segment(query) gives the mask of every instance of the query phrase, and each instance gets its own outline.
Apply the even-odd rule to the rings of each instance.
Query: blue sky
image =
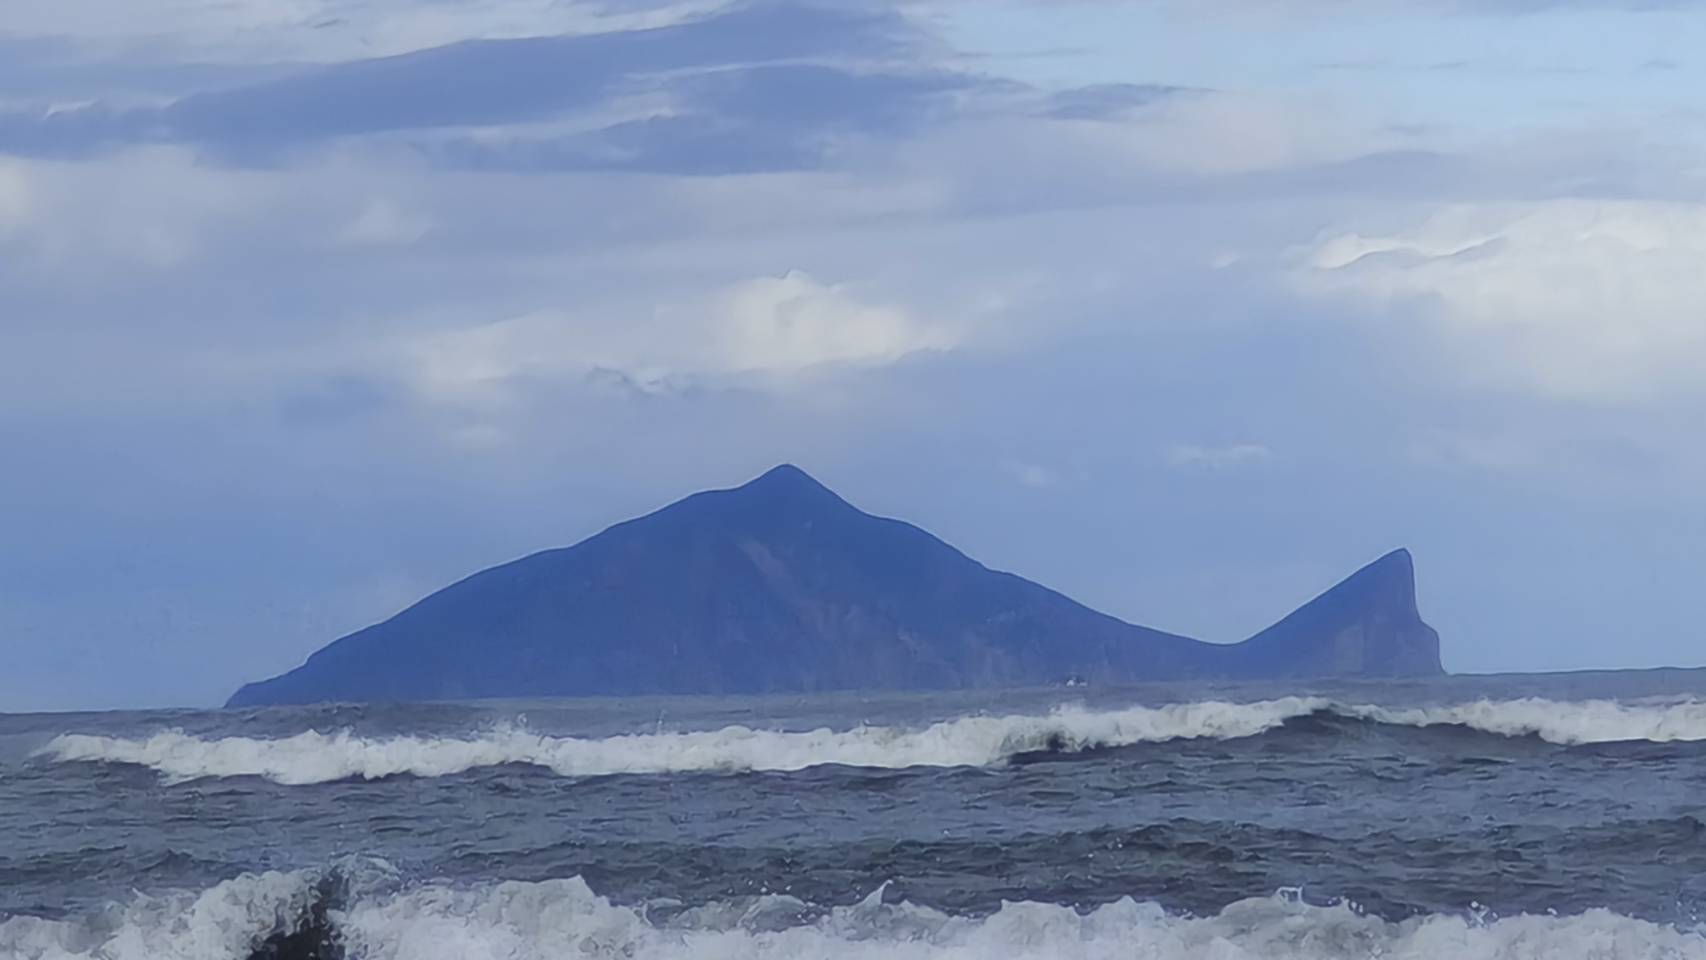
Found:
[[[1393,546],[1415,551],[1424,614],[1441,630],[1447,667],[1467,671],[1706,664],[1694,600],[1706,565],[1706,217],[1705,8],[1690,2],[923,0],[883,3],[442,0],[81,0],[0,11],[0,683],[0,710],[210,703],[476,568],[576,539],[699,488],[736,484],[779,461],[796,461],[864,508],[914,520],[977,556],[1136,622],[1214,639],[1240,639]]]

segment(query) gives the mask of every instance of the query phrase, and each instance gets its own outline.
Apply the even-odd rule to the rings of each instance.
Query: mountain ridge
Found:
[[[799,692],[858,689],[950,689],[1031,685],[1078,678],[1092,682],[1321,676],[1418,676],[1440,674],[1437,634],[1421,620],[1415,603],[1413,560],[1407,550],[1389,552],[1241,644],[1212,644],[1125,622],[1012,573],[990,569],[916,525],[865,513],[797,467],[785,463],[738,487],[695,493],[646,515],[618,523],[572,546],[552,548],[483,570],[431,594],[396,615],[331,642],[294,670],[240,688],[227,707],[339,700],[477,699],[494,697]]]

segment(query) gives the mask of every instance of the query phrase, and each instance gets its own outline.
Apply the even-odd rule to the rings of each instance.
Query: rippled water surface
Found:
[[[904,696],[519,703],[0,716],[0,958],[244,958],[262,947],[376,958],[503,957],[1471,957],[1706,956],[1706,676],[1661,672],[1300,688],[1181,687]]]

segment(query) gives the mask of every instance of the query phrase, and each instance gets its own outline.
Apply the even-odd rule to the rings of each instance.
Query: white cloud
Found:
[[[65,269],[82,278],[116,263],[158,268],[181,266],[202,251],[217,232],[232,230],[265,230],[263,211],[276,201],[272,175],[204,166],[186,149],[149,147],[93,161],[0,161],[0,231],[9,227],[21,253],[29,256],[35,264]]]
[[[1223,469],[1251,465],[1269,460],[1274,456],[1270,448],[1259,444],[1244,443],[1217,447],[1194,445],[1177,445],[1166,451],[1165,460],[1171,466],[1179,468]]]
[[[1346,122],[1344,110],[1323,109],[1320,103],[1299,103],[1283,97],[1217,92],[1168,96],[1135,112],[1124,125],[1098,125],[1109,139],[1110,155],[1136,161],[1156,171],[1213,176],[1243,173],[1340,160],[1392,145],[1391,135],[1377,136]]]
[[[1043,466],[1026,462],[1009,460],[1002,463],[1002,469],[1015,481],[1023,486],[1035,489],[1040,489],[1054,486],[1059,479],[1055,471]]]
[[[431,219],[407,209],[392,200],[380,198],[368,202],[354,218],[344,225],[338,233],[340,243],[357,246],[398,246],[411,244],[425,236],[432,226]]]
[[[822,284],[803,272],[793,270],[781,277],[762,277],[737,285],[722,296],[713,313],[718,316],[713,334],[728,370],[794,373],[827,363],[888,364],[916,351],[950,349],[958,337],[945,326],[922,323],[897,306],[865,303],[855,298],[845,287]]]
[[[816,368],[833,365],[871,366],[889,364],[918,351],[950,349],[961,335],[948,324],[923,322],[899,306],[866,302],[845,286],[824,284],[797,270],[781,276],[750,279],[691,300],[667,304],[648,315],[592,316],[554,311],[536,313],[478,327],[441,332],[407,341],[402,348],[410,379],[427,395],[450,400],[502,401],[511,386],[528,379],[620,377],[628,386],[648,392],[669,392],[705,379],[759,377],[777,386]]]
[[[476,38],[497,38],[634,29],[667,24],[721,6],[717,0],[689,0],[622,6],[590,0],[468,0],[423,3],[419,0],[254,0],[237,4],[223,0],[151,0],[147,4],[110,0],[82,0],[66,3],[9,4],[0,37],[70,39],[102,49],[162,48],[208,62],[328,61],[390,55]]]
[[[1561,395],[1598,398],[1642,395],[1696,380],[1706,371],[1706,205],[1693,203],[1559,200],[1534,203],[1455,207],[1442,210],[1410,229],[1371,236],[1346,231],[1315,246],[1298,278],[1304,289],[1317,294],[1345,297],[1363,309],[1404,311],[1438,323],[1463,350],[1465,365],[1523,386]]]
[[[1112,203],[1160,197],[1183,199],[1182,188],[1207,189],[1224,179],[1307,170],[1416,144],[1346,104],[1307,102],[1283,95],[1208,91],[1177,92],[1099,119],[1043,118],[1016,113],[973,116],[941,126],[915,140],[882,145],[882,157],[857,157],[878,170],[900,169],[922,183],[932,183],[959,208],[1046,208],[1090,202]]]

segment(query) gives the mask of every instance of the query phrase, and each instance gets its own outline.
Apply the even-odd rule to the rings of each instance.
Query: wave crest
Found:
[[[58,735],[39,752],[56,760],[133,764],[152,768],[171,781],[254,775],[290,786],[402,775],[434,777],[508,764],[527,764],[575,777],[693,772],[793,771],[824,765],[882,768],[994,766],[1031,753],[1061,753],[1189,739],[1233,739],[1260,735],[1306,715],[1323,714],[1364,722],[1411,727],[1456,726],[1505,737],[1532,736],[1561,745],[1630,741],[1706,741],[1706,703],[1628,704],[1605,700],[1562,702],[1534,698],[1409,708],[1337,704],[1315,697],[1291,697],[1248,703],[1210,701],[1098,711],[1066,706],[1045,715],[967,716],[916,729],[880,726],[788,732],[732,726],[716,730],[626,735],[603,738],[557,737],[510,726],[467,737],[364,737],[348,732],[307,732],[275,739],[236,737],[207,739],[172,730],[137,739],[71,734]]]
[[[342,921],[342,933],[358,960],[430,960],[486,956],[533,960],[585,955],[643,960],[706,960],[720,958],[863,960],[960,960],[973,957],[1001,957],[1016,960],[1151,958],[1158,960],[1226,960],[1247,956],[1284,960],[1346,960],[1376,957],[1449,958],[1457,960],[1663,956],[1686,960],[1706,959],[1706,937],[1599,909],[1569,917],[1527,915],[1501,919],[1437,914],[1394,923],[1344,906],[1313,906],[1285,894],[1233,902],[1211,917],[1183,917],[1128,897],[1083,914],[1065,905],[1011,901],[987,918],[955,916],[907,903],[885,903],[881,888],[856,904],[808,916],[800,901],[774,896],[707,905],[660,924],[648,921],[643,911],[612,905],[576,878],[535,883],[508,882],[482,891],[407,893],[351,911]]]
[[[1706,702],[1691,700],[1666,703],[1626,703],[1605,699],[1565,702],[1532,697],[1499,701],[1486,699],[1453,705],[1401,708],[1370,706],[1334,707],[1334,711],[1352,717],[1387,724],[1420,727],[1451,725],[1507,737],[1532,736],[1560,745],[1645,741],[1659,743],[1706,740]]]
[[[30,960],[227,960],[249,956],[269,937],[293,931],[316,903],[316,876],[301,871],[246,874],[201,891],[137,896],[131,903],[116,907],[84,922],[17,916],[0,922],[0,957]]]
[[[1393,923],[1343,906],[1313,906],[1283,895],[1234,902],[1213,916],[1185,917],[1127,898],[1084,913],[1065,906],[1031,902],[1008,903],[989,917],[954,916],[905,902],[886,903],[881,888],[854,905],[822,910],[778,895],[709,904],[659,919],[600,897],[578,878],[464,888],[434,885],[395,892],[372,892],[326,912],[347,960],[558,960],[569,957],[639,960],[794,960],[962,960],[969,957],[1046,958],[1197,960],[1261,957],[1277,960],[1347,960],[1377,956],[1474,960],[1533,958],[1671,957],[1680,960],[1706,960],[1706,938],[1692,932],[1599,910],[1564,917],[1524,915],[1502,919],[1436,914]],[[260,950],[314,885],[304,874],[264,874],[227,881],[198,894],[140,899],[107,921],[86,923],[18,917],[0,922],[0,955],[28,960],[226,960]]]
[[[792,771],[830,764],[874,768],[990,766],[1027,753],[1076,751],[1191,738],[1235,738],[1255,735],[1327,706],[1323,699],[1294,697],[1244,704],[1211,701],[1099,712],[1068,706],[1043,716],[961,717],[920,729],[874,726],[838,731],[825,728],[802,732],[767,731],[737,725],[710,731],[626,735],[597,739],[546,736],[520,728],[503,728],[469,739],[405,736],[375,738],[311,731],[276,739],[237,737],[206,739],[172,730],[138,740],[69,733],[56,737],[40,751],[58,760],[124,763],[146,766],[175,781],[214,777],[260,776],[282,784],[296,785],[407,774],[431,777],[508,764],[531,764],[568,776],[711,771]]]

